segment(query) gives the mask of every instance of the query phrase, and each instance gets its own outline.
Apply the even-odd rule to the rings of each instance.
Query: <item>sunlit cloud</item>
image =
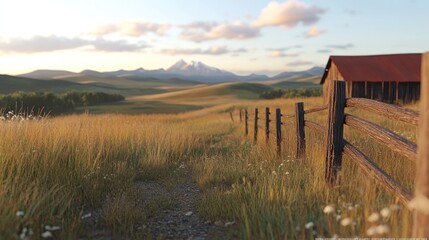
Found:
[[[59,36],[35,36],[29,39],[19,38],[15,38],[8,41],[2,40],[0,42],[0,52],[5,53],[24,53],[29,54],[43,52],[51,52],[55,51],[64,50],[74,49],[87,46],[91,47],[92,45],[94,51],[106,51],[110,52],[129,51],[134,51],[148,47],[143,44],[138,44],[128,43],[124,41],[112,41],[99,38],[95,40],[90,40],[79,38],[71,38]]]
[[[177,49],[162,49],[159,53],[176,56],[177,55],[220,55],[225,54],[230,52],[227,48],[226,46],[213,46],[213,47],[206,49],[197,48]]]
[[[299,53],[287,53],[283,51],[271,51],[269,55],[269,56],[273,58],[290,57],[295,57],[299,56]]]
[[[325,12],[325,10],[315,6],[311,6],[305,3],[298,0],[291,0],[281,3],[274,1],[270,2],[261,12],[253,24],[258,27],[275,26],[279,26],[288,29],[292,28],[296,26],[300,23],[306,25],[310,25],[315,24],[319,20],[321,15]]]
[[[210,40],[223,39],[236,39],[240,40],[254,38],[260,36],[260,29],[259,29],[241,21],[231,22],[233,23],[225,22],[227,23],[205,22],[196,22],[185,25],[182,26],[183,30],[181,34],[181,38],[185,40],[196,42],[201,42]]]
[[[305,35],[307,38],[311,38],[316,37],[326,32],[326,30],[321,30],[316,27],[317,26],[312,26],[305,34]]]
[[[102,25],[98,27],[91,32],[92,35],[101,36],[105,36],[105,35],[117,33],[122,35],[134,37],[139,37],[151,33],[155,34],[159,36],[163,36],[171,29],[171,25],[167,24],[152,23],[148,22],[136,21],[134,22],[126,22],[111,24]]]

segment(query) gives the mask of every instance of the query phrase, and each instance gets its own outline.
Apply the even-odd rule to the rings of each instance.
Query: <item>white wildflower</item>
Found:
[[[194,213],[191,211],[187,212],[186,211],[185,216],[190,216]]]
[[[314,227],[314,223],[313,222],[309,222],[305,224],[305,228],[308,229],[313,228]]]
[[[62,229],[58,226],[54,226],[46,225],[45,228],[45,230],[50,231],[56,231]]]
[[[289,172],[285,172],[285,175],[289,175]]]
[[[24,211],[20,211],[22,210],[18,211],[17,210],[16,215],[18,217],[23,217],[25,215]]]
[[[381,217],[382,215],[385,219],[386,218],[390,216],[390,212],[389,208],[384,208],[380,211]]]
[[[326,214],[330,214],[335,212],[335,210],[334,205],[327,205],[323,210],[324,213]]]
[[[88,218],[92,216],[92,215],[93,214],[89,213],[84,215],[80,218],[83,219]]]
[[[277,175],[276,171],[272,171],[272,175]]]
[[[341,225],[344,226],[348,226],[352,224],[352,220],[351,219],[347,217],[347,218],[342,219],[341,221]]]
[[[381,234],[380,235],[384,234],[388,234],[390,230],[388,226],[386,225],[380,225],[376,227],[376,230],[377,234]]]
[[[379,221],[380,217],[381,216],[377,213],[376,212],[372,213],[368,218],[368,221],[373,223],[374,222],[375,222]]]
[[[53,236],[51,232],[50,231],[46,231],[41,234],[42,238],[52,238]]]
[[[366,233],[368,236],[372,236],[376,234],[377,232],[377,227],[373,226],[371,227],[368,229],[367,229]]]
[[[336,218],[337,222],[338,221],[341,219],[341,215],[337,214],[335,218]]]

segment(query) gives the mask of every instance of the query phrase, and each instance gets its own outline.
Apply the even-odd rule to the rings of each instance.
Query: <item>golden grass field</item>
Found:
[[[284,113],[292,113],[295,101],[304,101],[305,107],[320,106],[321,98],[263,101],[248,101],[241,103],[221,105],[191,112],[174,115],[165,114],[153,115],[123,115],[117,114],[91,115],[85,114],[18,122],[0,121],[0,228],[1,239],[40,238],[47,226],[59,226],[59,230],[51,231],[54,238],[73,239],[89,235],[83,218],[89,210],[100,209],[100,225],[112,231],[114,235],[140,239],[145,233],[134,229],[135,224],[143,224],[149,218],[174,204],[171,199],[160,199],[155,202],[142,204],[138,199],[145,193],[136,188],[134,183],[138,181],[153,180],[171,187],[184,178],[179,166],[184,163],[191,168],[192,175],[202,192],[202,198],[198,206],[198,213],[203,219],[233,221],[238,223],[226,233],[225,238],[244,239],[311,239],[319,237],[408,237],[411,233],[411,215],[409,210],[362,172],[349,158],[344,158],[340,186],[333,188],[326,186],[324,180],[324,138],[306,128],[307,154],[304,161],[294,159],[295,140],[293,120],[285,120],[283,156],[277,158],[274,143],[265,144],[264,132],[260,129],[259,142],[254,145],[251,126],[249,137],[245,139],[243,125],[239,123],[237,109],[246,107],[250,110],[256,107],[281,107]],[[345,137],[377,163],[383,169],[409,189],[413,187],[414,164],[365,136],[346,128]],[[417,129],[351,108],[351,113],[385,126],[414,141]],[[324,125],[327,120],[326,112],[308,114],[309,119]],[[234,123],[230,118],[228,111],[234,111]]]

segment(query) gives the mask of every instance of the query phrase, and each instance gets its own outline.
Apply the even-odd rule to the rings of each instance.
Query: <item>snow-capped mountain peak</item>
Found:
[[[202,75],[206,76],[227,75],[232,75],[234,74],[219,69],[214,67],[209,66],[199,61],[192,61],[189,63],[186,62],[182,59],[177,62],[169,68],[166,70],[173,73],[175,73],[187,75]]]

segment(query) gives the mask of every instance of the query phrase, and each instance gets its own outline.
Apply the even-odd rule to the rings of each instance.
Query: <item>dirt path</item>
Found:
[[[194,240],[217,239],[227,239],[226,231],[229,229],[222,223],[211,223],[200,218],[197,213],[197,206],[201,196],[200,190],[190,176],[188,176],[186,182],[175,185],[172,189],[168,189],[160,183],[154,181],[148,182],[138,182],[137,185],[145,194],[147,198],[155,197],[159,198],[159,196],[174,200],[175,205],[172,209],[166,210],[149,220],[143,227],[143,231],[149,233],[149,238],[158,239],[179,239]]]

